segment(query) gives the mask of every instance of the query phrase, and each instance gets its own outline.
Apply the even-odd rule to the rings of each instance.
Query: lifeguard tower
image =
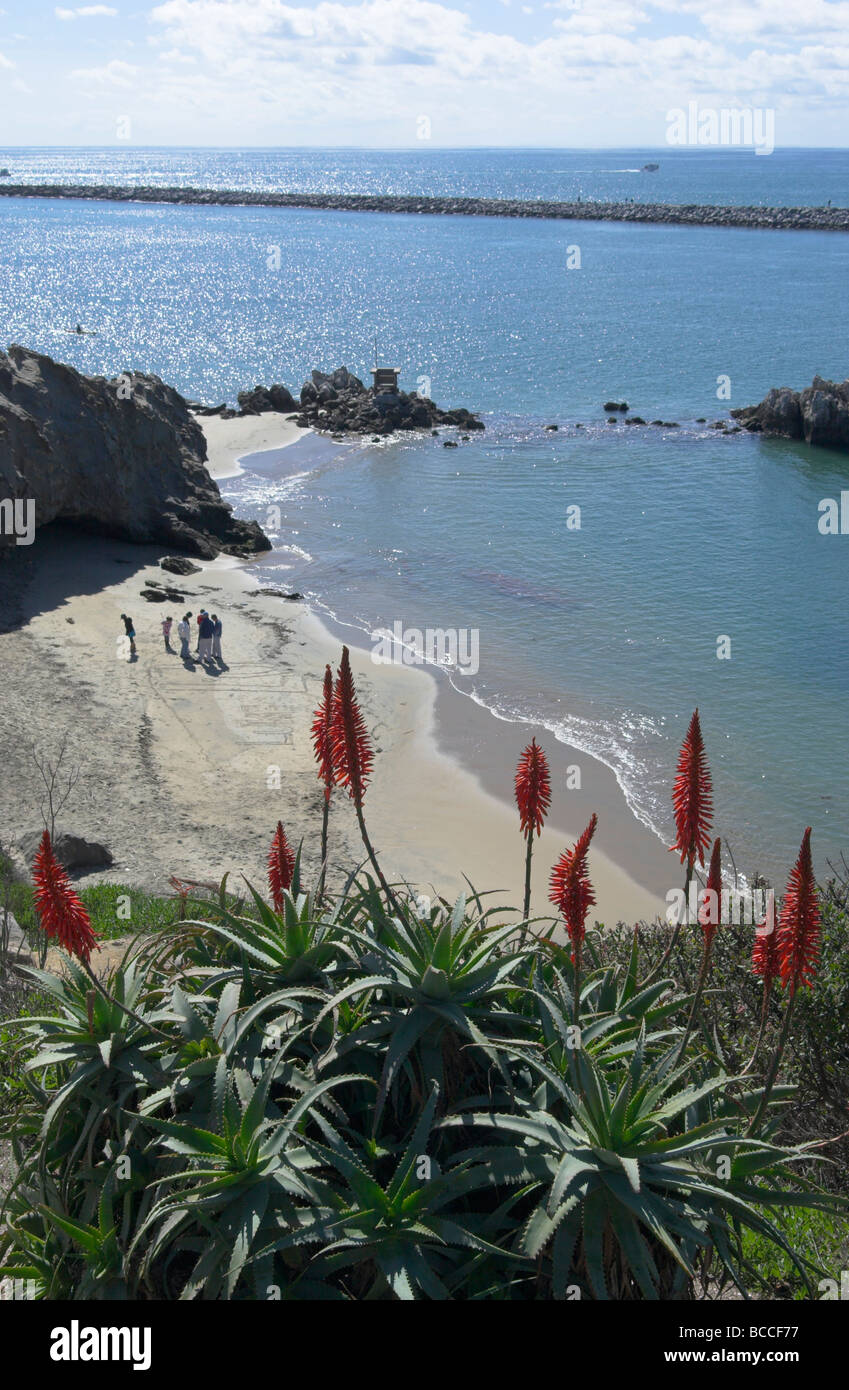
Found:
[[[375,395],[397,395],[399,391],[398,380],[400,369],[393,367],[383,367],[375,366],[371,371],[373,379],[373,387]]]
[[[374,365],[371,371],[373,379],[373,389],[375,397],[395,396],[399,394],[398,378],[400,372],[399,368],[379,366],[378,345],[377,333],[374,339]]]

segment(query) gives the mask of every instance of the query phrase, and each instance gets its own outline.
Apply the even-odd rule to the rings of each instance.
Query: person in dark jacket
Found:
[[[212,655],[213,659],[223,663],[221,647],[221,641],[223,626],[221,619],[217,615],[213,614],[211,618],[213,626]]]
[[[198,614],[196,621],[198,630],[197,635],[197,645],[195,653],[196,658],[200,657],[200,626],[205,616],[207,616],[207,610],[201,609]]]
[[[212,660],[212,644],[214,632],[214,625],[208,614],[204,611],[201,616],[199,627],[198,653],[201,664]]]

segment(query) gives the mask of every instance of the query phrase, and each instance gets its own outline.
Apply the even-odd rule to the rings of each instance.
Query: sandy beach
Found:
[[[247,455],[269,449],[286,448],[309,433],[295,424],[293,416],[272,412],[266,412],[255,416],[240,416],[230,419],[223,419],[219,416],[195,416],[203,429],[207,444],[207,468],[211,476],[217,480],[239,475],[243,471],[238,461]]]
[[[159,550],[52,526],[40,531],[29,555],[15,558],[2,580],[18,605],[0,632],[0,748],[5,774],[0,785],[0,824],[6,843],[39,826],[38,787],[30,746],[51,753],[68,727],[70,761],[81,777],[60,822],[75,832],[106,844],[116,860],[112,869],[85,875],[84,882],[123,881],[166,892],[169,876],[214,882],[230,871],[263,885],[265,855],[276,821],[281,818],[293,843],[303,839],[307,879],[317,872],[322,796],[311,749],[310,726],[326,664],[338,665],[342,643],[303,604],[258,592],[251,566],[222,556],[183,580],[161,570]],[[503,725],[417,668],[374,664],[371,653],[352,647],[352,667],[377,756],[366,800],[367,821],[386,876],[453,899],[468,878],[478,889],[498,890],[491,903],[520,906],[524,855],[511,791],[516,757],[533,732],[526,726]],[[582,793],[563,793],[561,770],[573,755],[547,738],[555,792],[550,822],[534,849],[534,909],[547,914],[547,882],[552,864],[597,809],[601,826],[590,859],[600,921],[647,919],[660,910],[671,863],[662,845],[632,818],[611,773],[584,757]],[[211,465],[220,477],[233,472],[239,458],[258,449],[279,448],[304,434],[283,417],[261,416],[230,421],[206,420]],[[223,665],[213,671],[164,648],[159,623],[203,607],[223,617]],[[338,884],[363,854],[351,805],[336,792],[331,807],[330,882]],[[139,594],[149,580],[178,587],[185,601],[148,604]],[[132,615],[137,629],[137,659],[121,653],[122,612]],[[616,851],[619,842],[628,849],[624,865]]]

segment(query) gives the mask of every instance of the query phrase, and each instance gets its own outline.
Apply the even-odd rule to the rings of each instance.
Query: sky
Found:
[[[669,112],[697,101],[700,110],[744,107],[774,109],[776,145],[849,147],[849,0],[474,0],[325,0],[291,4],[278,0],[166,0],[162,3],[47,4],[42,0],[0,0],[0,147],[43,145],[369,146],[414,148],[424,139],[434,146],[663,147]]]

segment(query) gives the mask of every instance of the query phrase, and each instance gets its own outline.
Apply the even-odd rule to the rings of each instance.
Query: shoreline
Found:
[[[645,912],[665,909],[664,893],[677,885],[677,869],[660,837],[634,814],[613,770],[592,755],[558,738],[547,728],[531,721],[507,720],[469,698],[427,666],[390,667],[372,662],[367,632],[359,626],[305,602],[305,610],[318,625],[327,644],[337,639],[368,660],[373,671],[400,670],[422,683],[432,755],[446,759],[456,772],[471,779],[478,795],[489,798],[499,807],[499,823],[506,812],[514,829],[516,811],[512,798],[517,757],[533,736],[545,750],[552,773],[552,802],[544,837],[550,834],[549,851],[557,855],[581,833],[594,809],[600,813],[595,842],[610,867],[633,884]],[[268,415],[268,429],[254,434],[259,448],[246,472],[264,473],[266,465],[279,478],[278,466],[287,467],[289,459],[277,460],[277,453],[286,450],[301,465],[303,450],[290,448],[298,439],[276,436],[274,419],[286,422],[287,417]],[[217,449],[228,432],[241,437],[247,419],[214,420]],[[323,459],[335,452],[326,438],[309,431],[298,431]],[[581,788],[569,789],[571,769],[580,768]],[[268,553],[246,564],[268,564]]]
[[[17,579],[18,623],[0,634],[4,680],[0,696],[0,750],[6,773],[0,788],[0,829],[7,845],[38,825],[38,783],[27,744],[50,753],[65,727],[70,731],[69,758],[81,773],[79,787],[58,825],[109,847],[115,865],[82,876],[81,883],[124,882],[164,894],[171,876],[217,883],[226,872],[264,885],[266,852],[278,818],[296,845],[303,838],[307,882],[318,873],[318,835],[323,797],[313,757],[309,731],[327,661],[337,667],[341,644],[307,605],[253,594],[253,562],[211,561],[180,585],[193,612],[213,606],[224,616],[223,668],[209,671],[165,651],[158,624],[166,613],[179,618],[182,604],[146,604],[138,596],[146,578],[171,581],[158,567],[159,550],[51,526],[43,530]],[[471,882],[504,909],[520,907],[524,851],[512,794],[512,774],[498,796],[438,743],[437,684],[425,671],[373,664],[371,654],[351,645],[352,668],[376,755],[364,811],[386,876],[451,900]],[[601,838],[589,856],[597,903],[590,918],[608,923],[652,918],[663,904],[620,867]],[[329,883],[336,888],[364,857],[352,805],[340,792],[332,798]],[[549,824],[535,843],[532,911],[550,918],[546,880],[567,840]],[[120,612],[131,612],[137,627],[138,660],[119,655]]]
[[[457,690],[450,682],[426,666],[390,666],[372,661],[364,629],[306,606],[307,611],[329,637],[346,642],[352,652],[368,660],[375,672],[402,671],[429,687],[427,735],[433,754],[473,783],[477,795],[496,804],[514,836],[519,826],[512,791],[518,757],[533,737],[546,752],[551,772],[552,800],[542,837],[534,843],[534,899],[547,898],[545,884],[537,878],[537,858],[552,855],[548,867],[581,834],[594,810],[600,818],[593,844],[605,861],[605,873],[617,880],[617,891],[633,891],[644,913],[665,911],[664,893],[678,885],[677,861],[669,859],[668,850],[658,836],[633,813],[613,771],[594,756],[558,738],[547,728],[531,721],[505,719]],[[580,769],[581,788],[569,789],[570,774],[576,766]]]
[[[296,425],[293,415],[276,412],[264,412],[258,415],[238,416],[226,420],[218,416],[201,416],[192,412],[192,417],[203,431],[207,445],[206,469],[216,482],[243,475],[241,460],[251,454],[288,448],[313,432]]]
[[[175,205],[289,208],[443,216],[447,215],[593,221],[612,221],[648,224],[719,226],[755,229],[849,231],[849,208],[817,207],[765,207],[738,205],[581,202],[577,203],[537,200],[518,200],[418,195],[314,194],[259,192],[241,190],[116,185],[0,184],[0,196],[9,197],[170,204]]]

